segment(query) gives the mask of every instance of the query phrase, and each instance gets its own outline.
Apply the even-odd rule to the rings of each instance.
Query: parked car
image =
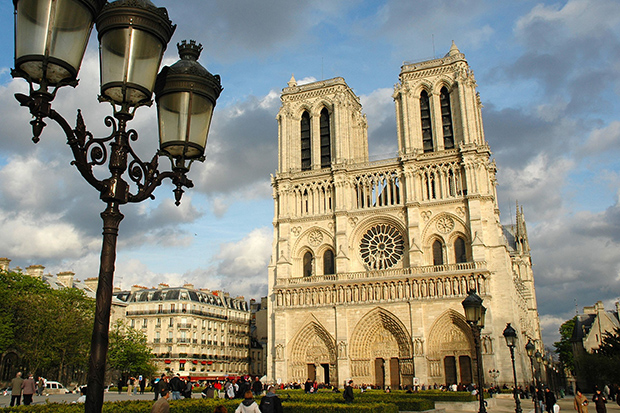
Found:
[[[47,381],[46,380],[44,393],[47,395],[52,394],[63,394],[72,393],[67,389],[60,383],[56,381]]]

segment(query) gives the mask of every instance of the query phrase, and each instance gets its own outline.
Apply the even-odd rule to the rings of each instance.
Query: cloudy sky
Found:
[[[224,89],[217,106],[207,148],[207,162],[194,165],[189,175],[196,185],[176,208],[169,184],[156,189],[156,200],[121,207],[125,216],[120,229],[115,285],[127,288],[134,284],[153,286],[162,281],[175,285],[185,282],[255,298],[266,294],[267,265],[271,254],[273,207],[269,176],[276,170],[279,94],[291,76],[308,81],[342,76],[360,97],[368,117],[371,158],[378,159],[395,156],[397,145],[392,91],[402,63],[443,56],[454,40],[474,70],[484,107],[485,132],[498,165],[499,197],[503,223],[511,223],[517,200],[525,209],[532,252],[541,322],[547,346],[557,339],[557,326],[587,305],[602,299],[608,309],[620,297],[620,98],[620,3],[614,0],[529,1],[464,0],[408,1],[401,0],[273,1],[236,0],[207,2],[200,0],[158,1],[178,26],[164,58],[164,65],[177,61],[175,43],[192,38],[204,45],[200,63],[221,76]],[[101,240],[100,213],[105,206],[70,163],[70,153],[60,129],[50,120],[39,144],[32,144],[28,111],[14,100],[13,93],[27,93],[27,83],[9,77],[13,61],[13,8],[11,2],[0,3],[0,165],[0,256],[12,258],[11,267],[43,264],[50,273],[71,270],[81,279],[97,275]],[[103,117],[111,113],[108,105],[97,103],[98,67],[96,39],[93,34],[80,74],[80,86],[61,90],[53,106],[73,124],[77,108],[82,108],[87,126],[96,136],[108,136]],[[157,146],[154,108],[141,108],[130,125],[141,135],[136,149],[147,160]]]

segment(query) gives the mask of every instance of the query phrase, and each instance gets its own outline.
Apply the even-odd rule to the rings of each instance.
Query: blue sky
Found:
[[[547,346],[557,338],[558,325],[583,307],[602,299],[608,309],[620,296],[620,207],[618,203],[620,135],[620,3],[614,0],[520,1],[467,0],[409,1],[318,0],[257,2],[250,0],[212,1],[187,0],[183,2],[156,1],[178,26],[164,58],[164,65],[178,60],[175,44],[189,38],[204,44],[200,62],[213,73],[221,74],[224,88],[214,115],[205,164],[195,164],[190,174],[197,187],[187,192],[180,207],[175,207],[170,185],[158,188],[155,201],[121,207],[125,215],[119,235],[116,284],[126,288],[134,284],[152,286],[164,281],[174,285],[184,282],[254,298],[266,295],[267,266],[271,255],[273,207],[269,176],[276,171],[279,94],[293,73],[299,82],[342,76],[360,97],[368,118],[371,158],[386,158],[396,155],[396,128],[392,94],[402,63],[443,56],[454,40],[475,73],[482,102],[486,136],[498,166],[498,194],[503,223],[511,223],[517,201],[524,207],[532,250],[541,322]],[[11,95],[28,92],[26,82],[8,75],[13,63],[13,7],[9,1],[0,5],[0,142],[0,255],[12,259],[11,267],[43,264],[51,274],[72,269],[80,279],[97,276],[103,204],[70,164],[70,152],[58,127],[50,123],[37,146],[30,141],[29,114]],[[98,137],[109,134],[102,121],[111,109],[98,101],[98,67],[96,36],[93,32],[76,89],[61,90],[53,106],[73,124],[77,108],[82,108],[88,128]],[[140,108],[131,124],[141,136],[135,147],[144,158],[151,158],[156,146],[155,108]]]

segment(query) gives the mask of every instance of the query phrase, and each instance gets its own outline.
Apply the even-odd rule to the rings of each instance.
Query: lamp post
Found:
[[[479,399],[479,413],[486,413],[486,409],[484,405],[484,396],[483,392],[484,386],[483,367],[480,342],[481,331],[484,326],[486,309],[482,304],[483,300],[475,293],[475,290],[470,290],[467,297],[461,302],[464,309],[466,320],[473,332],[477,364],[478,393]]]
[[[525,347],[528,356],[530,360],[531,369],[532,375],[532,379],[534,383],[534,389],[532,392],[532,398],[534,405],[534,409],[535,413],[538,413],[538,408],[539,406],[537,398],[538,398],[538,394],[536,392],[537,387],[538,389],[538,384],[534,369],[533,361],[535,349],[535,345],[529,340]]]
[[[14,95],[22,106],[28,107],[32,116],[33,142],[38,143],[47,118],[57,123],[63,130],[74,158],[72,162],[87,182],[97,190],[106,207],[102,213],[103,235],[88,376],[88,385],[85,412],[100,413],[102,409],[112,291],[118,229],[123,216],[120,211],[120,205],[139,202],[153,197],[153,191],[167,178],[174,184],[175,203],[179,205],[184,189],[194,187],[187,174],[193,161],[202,161],[213,110],[222,89],[219,76],[211,74],[197,62],[202,47],[193,41],[177,44],[181,60],[157,73],[166,47],[176,27],[169,19],[165,8],[157,8],[148,0],[120,0],[110,3],[105,0],[14,0],[15,14],[15,68],[10,72],[14,78],[23,78],[29,83],[30,95],[18,94]],[[111,103],[113,116],[106,116],[105,123],[112,131],[108,137],[96,138],[87,130],[79,109],[75,129],[51,106],[59,87],[77,85],[77,77],[92,28],[97,25],[100,55],[100,101]],[[150,162],[141,161],[129,143],[138,139],[138,132],[126,128],[138,107],[152,104],[153,89],[155,90],[158,113],[160,148]],[[93,172],[93,168],[107,164],[110,176],[100,181]],[[159,172],[159,159],[162,155],[170,160],[170,170]]]
[[[519,395],[517,391],[518,384],[517,379],[515,364],[514,349],[516,345],[517,339],[517,335],[515,329],[508,323],[503,333],[507,345],[510,351],[511,357],[513,374],[514,382],[514,389],[513,393],[515,401],[515,413],[522,413]]]

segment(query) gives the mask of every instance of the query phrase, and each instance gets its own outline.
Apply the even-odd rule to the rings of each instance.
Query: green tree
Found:
[[[565,322],[559,327],[560,337],[560,341],[553,343],[560,360],[565,367],[574,373],[575,367],[572,344],[570,340],[572,336],[577,318],[576,316]]]
[[[80,290],[69,288],[54,290],[41,280],[18,272],[0,271],[0,347],[0,355],[10,351],[15,351],[21,359],[21,365],[33,373],[55,378],[63,382],[74,369],[82,369],[87,360],[85,356],[90,346],[90,336],[87,332],[92,329],[94,302]]]
[[[111,369],[120,371],[123,375],[136,376],[140,375],[147,376],[152,376],[156,370],[151,361],[154,356],[150,348],[147,344],[147,336],[142,332],[126,325],[122,320],[118,320],[113,326],[109,335],[108,364]]]

